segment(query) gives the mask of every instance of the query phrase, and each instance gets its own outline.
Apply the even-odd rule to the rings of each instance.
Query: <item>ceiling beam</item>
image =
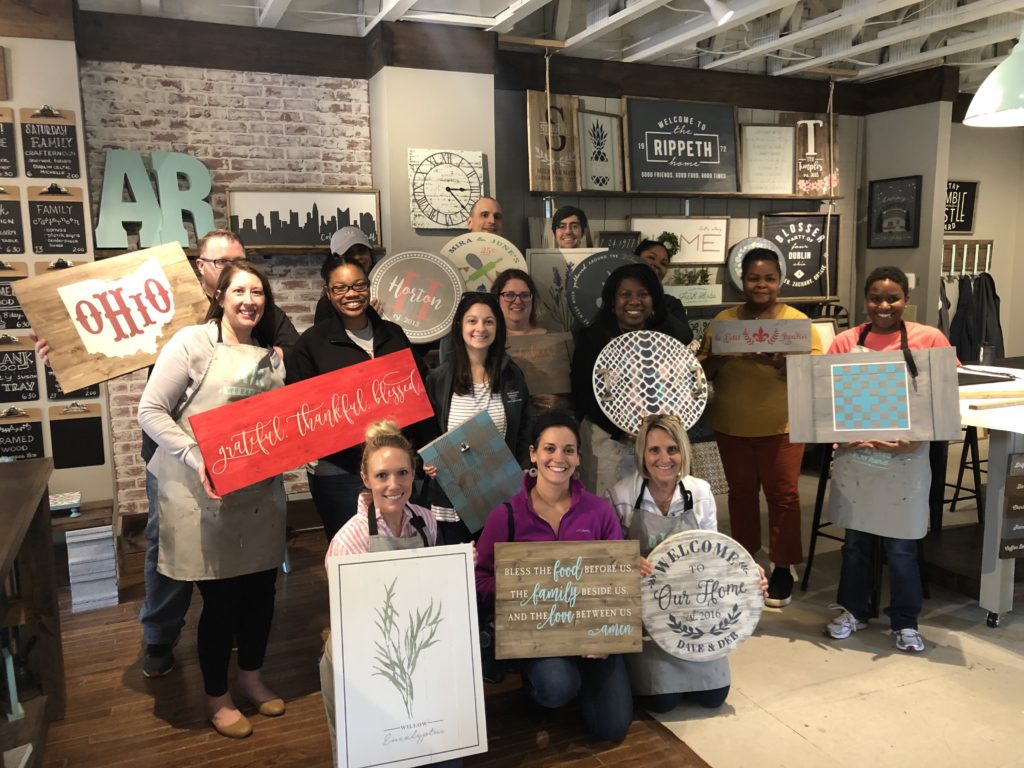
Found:
[[[429,23],[436,23],[484,29],[490,28],[495,22],[494,17],[480,16],[443,12],[409,10],[402,18],[407,21],[415,21]]]
[[[578,48],[610,33],[639,17],[667,4],[671,0],[638,0],[628,6],[579,32],[566,40],[567,48]]]
[[[395,21],[399,19],[415,4],[416,0],[382,0],[380,12],[369,21],[365,23],[360,31],[361,37],[366,37],[369,32],[380,23],[386,21]]]
[[[630,63],[645,61],[656,58],[688,44],[692,44],[716,34],[721,34],[731,29],[748,23],[759,17],[787,7],[793,4],[794,0],[750,0],[742,5],[736,0],[732,0],[730,6],[734,11],[734,16],[725,24],[719,26],[709,14],[670,28],[632,46],[627,47],[625,51],[633,51],[623,57],[622,61]]]
[[[712,69],[726,67],[749,58],[762,55],[822,36],[832,31],[859,24],[870,18],[888,13],[918,2],[918,0],[881,0],[873,4],[864,3],[832,12],[812,20],[800,28],[774,39],[756,43],[745,50],[719,58],[703,68]]]
[[[259,27],[276,28],[293,0],[261,0],[257,21]]]
[[[552,0],[515,0],[507,8],[496,16],[493,25],[487,30],[500,33],[506,33],[512,30],[516,23],[547,5]]]
[[[969,5],[961,6],[951,13],[938,15],[913,22],[900,24],[887,30],[876,38],[847,48],[785,66],[771,74],[777,75],[791,75],[832,62],[851,58],[916,37],[929,35],[942,30],[974,22],[994,14],[1010,12],[1024,7],[1024,0],[977,0]]]
[[[573,3],[572,0],[557,0],[557,4],[552,29],[552,37],[557,40],[563,41],[567,38]]]

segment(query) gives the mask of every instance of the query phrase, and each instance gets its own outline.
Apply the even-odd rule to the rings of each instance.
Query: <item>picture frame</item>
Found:
[[[598,232],[596,246],[605,249],[618,249],[631,251],[635,251],[641,240],[641,233],[638,231],[609,231]]]
[[[840,236],[840,215],[808,212],[775,212],[762,214],[760,218],[760,235],[771,242],[781,251],[785,266],[780,294],[785,299],[816,300],[823,301],[838,297],[838,263]]]
[[[529,185],[530,192],[578,192],[576,139],[577,129],[576,124],[579,99],[575,96],[527,90],[527,121]]]
[[[869,181],[868,218],[867,248],[914,248],[919,247],[922,175],[908,176]]]
[[[812,326],[819,339],[823,353],[827,353],[839,331],[836,319],[832,317],[812,318]]]
[[[568,289],[571,284],[573,271],[577,265],[589,256],[607,250],[602,248],[580,248],[576,249],[527,249],[526,254],[529,273],[533,279],[537,288],[536,304],[538,324],[550,331],[572,331],[576,321],[569,307]]]
[[[778,115],[778,124],[795,126],[796,132],[795,174],[795,196],[803,198],[834,198],[840,194],[839,144],[839,128],[834,116],[824,113],[784,112]]]
[[[229,229],[239,235],[247,249],[264,250],[329,252],[330,237],[343,226],[360,226],[375,250],[381,248],[380,191],[372,188],[241,188],[228,190],[228,213]]]
[[[621,117],[615,114],[579,109],[577,113],[576,132],[578,186],[580,191],[599,191],[620,192],[624,190]]]
[[[757,124],[740,125],[741,150],[740,155],[740,168],[741,172],[740,191],[744,194],[791,195],[794,191],[795,173],[796,126]]]
[[[979,181],[959,181],[947,180],[946,189],[944,226],[944,233],[957,235],[973,233]]]
[[[656,216],[630,216],[627,221],[630,228],[641,232],[641,239],[659,240],[662,234],[666,232],[675,237],[678,243],[679,249],[670,259],[671,264],[677,266],[704,265],[717,265],[725,263],[728,243],[728,216],[685,217],[681,216],[660,217]]]

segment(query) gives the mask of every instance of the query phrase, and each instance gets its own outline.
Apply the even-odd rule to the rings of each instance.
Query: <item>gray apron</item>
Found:
[[[732,683],[727,657],[707,661],[688,661],[671,656],[649,637],[644,636],[642,654],[624,654],[634,694],[641,696],[711,690],[725,687]],[[641,555],[645,557],[666,537],[678,532],[697,529],[698,525],[693,509],[692,494],[679,482],[680,491],[685,500],[685,509],[682,515],[673,517],[645,510],[642,505],[643,496],[648,484],[644,481],[634,505],[634,509],[627,536],[640,542]]]
[[[931,479],[929,443],[923,441],[912,454],[895,454],[882,451],[856,450],[837,447],[833,465],[829,507],[829,520],[842,527],[890,538],[917,540],[927,535],[929,520],[929,494]],[[914,377],[917,372],[907,346],[905,324],[901,324],[901,349],[908,358],[908,368]],[[872,352],[862,347],[870,326],[865,327],[858,342],[858,351]]]
[[[280,474],[228,494],[219,501],[208,498],[196,472],[186,464],[164,454],[159,463],[158,489],[159,549],[158,572],[176,580],[189,581],[227,578],[277,568],[285,556],[286,498]],[[185,433],[195,438],[187,417],[284,385],[283,377],[274,371],[270,360],[271,350],[251,345],[221,343],[219,337],[211,359],[197,388],[174,419]]]

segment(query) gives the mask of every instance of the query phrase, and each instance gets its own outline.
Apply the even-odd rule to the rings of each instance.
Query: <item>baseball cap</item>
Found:
[[[367,237],[363,231],[355,226],[347,226],[336,231],[332,236],[330,242],[330,252],[336,254],[343,255],[352,247],[356,245],[360,245],[364,246],[372,251],[372,247]]]

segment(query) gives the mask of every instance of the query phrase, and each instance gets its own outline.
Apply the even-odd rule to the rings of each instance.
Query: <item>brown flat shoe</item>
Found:
[[[237,720],[230,724],[222,726],[217,724],[211,717],[210,722],[218,733],[228,738],[239,739],[245,738],[251,735],[252,729],[250,722],[243,714]]]
[[[262,715],[268,717],[278,717],[284,714],[286,710],[286,706],[284,700],[280,698],[274,698],[257,704],[257,711]]]

